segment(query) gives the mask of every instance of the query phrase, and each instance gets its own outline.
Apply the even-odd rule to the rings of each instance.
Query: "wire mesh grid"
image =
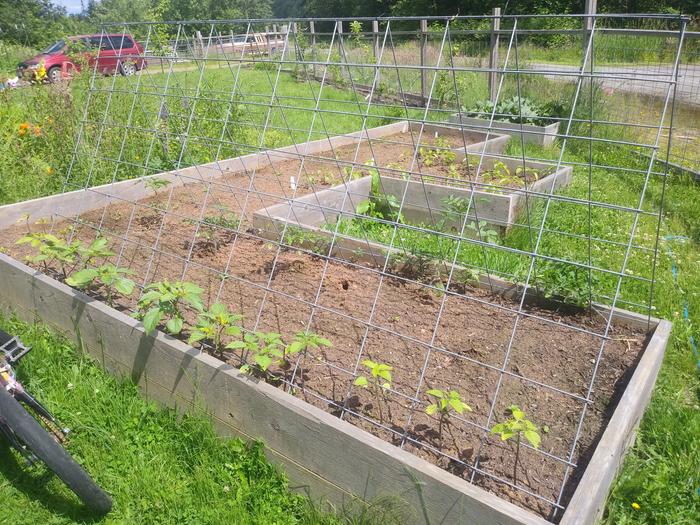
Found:
[[[250,341],[230,334],[222,343],[207,336],[196,344],[310,402],[507,499],[556,521],[561,515],[619,393],[625,371],[633,365],[647,334],[615,324],[613,310],[622,307],[653,315],[653,291],[666,177],[676,165],[692,171],[698,134],[684,112],[698,101],[697,75],[683,17],[602,15],[595,17],[499,17],[495,17],[213,21],[105,25],[98,48],[115,52],[111,63],[101,55],[73,81],[85,87],[83,113],[63,191],[84,190],[109,204],[79,215],[58,217],[50,228],[76,240],[107,239],[113,254],[108,261],[133,273],[142,301],[156,282],[193,282],[202,289],[205,305],[224,303]],[[508,417],[511,404],[522,408],[541,433],[542,445],[503,443],[490,429]],[[327,339],[281,359],[267,360],[265,337],[276,334],[288,344],[302,333]],[[469,408],[440,416],[425,410],[438,399],[427,391],[454,391]],[[137,39],[144,49],[137,57],[119,53],[125,35]],[[184,307],[185,335],[193,331],[200,311]],[[117,299],[120,308],[139,312],[139,297]],[[372,381],[380,364],[390,371]]]

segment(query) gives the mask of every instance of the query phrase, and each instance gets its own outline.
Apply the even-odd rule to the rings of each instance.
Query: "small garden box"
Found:
[[[536,144],[544,146],[548,146],[552,145],[557,136],[559,130],[560,122],[554,122],[546,126],[538,126],[530,124],[521,124],[496,120],[490,126],[490,119],[485,119],[467,116],[462,114],[456,113],[449,117],[449,123],[460,124],[465,129],[473,129],[485,131],[491,129],[492,133],[509,135],[515,138],[518,142],[522,139],[523,142]]]

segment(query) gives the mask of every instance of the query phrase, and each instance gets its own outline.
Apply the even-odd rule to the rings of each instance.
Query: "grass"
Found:
[[[96,78],[87,113],[82,112],[90,79],[88,74],[79,75],[70,85],[38,86],[0,92],[0,171],[9,175],[0,178],[0,205],[59,192],[64,189],[63,174],[69,174],[66,190],[128,179],[272,148],[357,130],[361,128],[367,104],[362,95],[353,96],[348,90],[325,86],[319,109],[330,112],[314,118],[318,85],[297,80],[289,73],[282,73],[274,95],[277,101],[268,112],[277,71],[242,69],[234,98],[229,91],[237,72],[225,68],[206,69],[198,91],[199,71],[177,71],[169,78],[155,69],[137,77]],[[406,113],[399,108],[376,106],[369,112],[366,125],[372,127],[397,121]],[[424,115],[421,110],[411,110],[412,115]],[[196,95],[201,99],[195,103],[191,101]]]
[[[166,169],[246,152],[245,145],[272,147],[306,140],[313,121],[312,138],[359,129],[362,118],[337,113],[313,120],[313,88],[283,73],[277,92],[282,101],[268,116],[274,127],[263,135],[258,130],[266,118],[274,72],[250,69],[242,73],[243,91],[230,105],[236,125],[224,129],[220,117],[223,97],[230,94],[230,71],[216,69],[205,73],[202,93],[207,99],[193,107],[188,105],[198,78],[197,70],[174,73],[167,91],[172,95],[168,120],[159,117],[159,102],[166,76],[155,74],[143,78],[140,93],[94,93],[77,165],[72,166],[71,181],[76,186],[120,180]],[[637,445],[632,449],[610,497],[604,523],[695,523],[700,511],[700,441],[700,379],[688,338],[691,333],[699,340],[700,310],[700,187],[688,178],[674,173],[668,180],[661,228],[662,244],[654,296],[655,315],[674,320],[674,329],[652,401],[642,423]],[[79,130],[85,85],[77,81],[71,89],[40,87],[0,94],[0,204],[62,191],[62,175],[69,171],[74,147],[66,141]],[[591,170],[592,198],[615,204],[636,204],[643,178],[621,170],[645,165],[632,151],[601,145],[590,151],[596,163],[620,168]],[[182,432],[174,415],[154,409],[152,418],[174,425],[150,448],[167,444],[179,450],[190,448],[207,457],[222,450],[211,433],[176,439]],[[132,479],[144,496],[124,485],[115,495],[133,517],[148,508],[163,513],[170,495],[153,494],[153,486]],[[568,233],[585,234],[588,230],[588,206],[553,202],[546,225]],[[193,501],[193,494],[204,495],[214,501],[217,488],[202,479],[197,485],[177,477],[181,459],[165,452],[157,466],[173,476],[173,491],[185,502]],[[591,214],[592,233],[607,240],[626,241],[631,224],[631,215],[602,209]],[[70,367],[42,372],[56,385],[38,393],[57,409],[73,395],[66,387],[87,360],[74,356]],[[574,242],[562,234],[545,234],[540,252],[577,261],[588,262],[588,243]],[[658,108],[630,95],[615,94],[604,107],[594,107],[593,112],[621,110],[653,122]],[[523,94],[541,102],[570,98],[570,87],[541,80],[522,84]],[[346,90],[325,87],[322,108],[334,111],[365,106]],[[82,450],[77,431],[73,447],[88,463],[101,455],[111,433],[96,432]],[[613,268],[621,266],[621,252],[593,242],[591,258],[597,264]],[[625,278],[621,295],[625,301],[645,303],[650,288]],[[89,406],[60,412],[75,429],[85,428],[85,440],[92,434],[91,418],[82,418]],[[588,199],[588,169],[578,167],[567,194]],[[569,139],[565,161],[587,162],[589,152],[586,140]],[[634,249],[629,267],[636,274],[649,275],[650,254]],[[653,247],[656,220],[642,219],[636,242]],[[617,125],[594,129],[599,137],[634,139],[633,131]],[[643,206],[650,210],[659,208],[662,181],[653,179]],[[64,506],[59,516],[38,513],[32,523],[84,518]],[[133,104],[133,120],[159,132],[131,130],[122,149],[123,128]],[[511,246],[529,247],[528,231],[515,229],[502,242]],[[120,456],[121,463],[108,468],[127,474],[131,464],[146,463],[136,454]],[[367,126],[392,122],[391,108],[376,109]],[[523,262],[497,258],[498,248],[489,249],[490,266],[511,264],[511,271]],[[556,159],[558,150],[529,147],[526,155]],[[118,392],[130,392],[134,405],[149,406],[137,398],[135,387],[113,383]],[[35,512],[50,512],[32,498],[12,492]],[[22,485],[28,493],[50,497],[34,480]],[[184,148],[180,141],[192,114],[195,127]],[[41,127],[39,134],[18,134],[22,122]],[[672,251],[678,271],[678,287],[674,283],[668,251]],[[27,361],[27,371],[35,363],[37,374],[52,360]],[[113,481],[96,461],[98,480]],[[184,516],[173,521],[186,521],[191,507],[174,506]],[[610,291],[610,279],[596,281],[602,293]],[[16,490],[0,484],[0,501],[10,501],[2,491]],[[577,276],[573,283],[564,279],[563,289],[576,290]],[[101,125],[106,115],[119,124],[113,127]],[[666,235],[687,237],[686,241],[662,240]],[[116,78],[117,88],[137,80]],[[534,207],[532,221],[541,218],[542,207]],[[517,155],[519,146],[513,140],[507,152]],[[18,479],[19,471],[5,468],[10,479]],[[690,320],[683,321],[683,306],[687,301]],[[113,79],[98,79],[98,85],[110,87]],[[555,279],[561,273],[554,267],[547,278]],[[586,110],[587,89],[582,92],[582,109]],[[52,481],[50,492],[63,490]],[[140,421],[139,408],[129,416]],[[506,83],[506,92],[512,95],[514,86]],[[473,98],[482,97],[480,83]],[[586,137],[586,127],[574,131]],[[31,328],[38,334],[47,334],[40,328]],[[97,145],[103,158],[94,156]],[[203,473],[188,465],[189,472]],[[698,129],[691,120],[686,127]],[[206,447],[195,446],[204,439]]]
[[[398,524],[403,517],[395,501],[359,509],[354,517],[348,512],[321,512],[302,495],[290,492],[287,479],[266,461],[261,443],[247,444],[238,439],[224,440],[216,436],[211,424],[204,414],[179,416],[173,411],[143,400],[133,383],[119,381],[101,370],[92,359],[80,353],[64,339],[40,324],[27,324],[0,316],[0,326],[20,336],[34,349],[22,362],[18,372],[25,386],[41,400],[72,431],[68,447],[70,452],[113,497],[115,509],[104,518],[91,514],[65,486],[41,464],[27,468],[17,453],[4,446],[0,447],[0,499],[3,503],[2,522],[20,525],[41,523],[52,524],[87,523],[123,524],[162,523],[345,525]]]

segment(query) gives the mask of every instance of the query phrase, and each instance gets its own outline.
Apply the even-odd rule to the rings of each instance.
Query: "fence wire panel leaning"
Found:
[[[142,319],[146,327],[164,330],[466,480],[555,522],[560,518],[646,340],[647,332],[615,323],[613,312],[626,308],[653,317],[655,272],[665,185],[670,169],[697,170],[697,123],[678,108],[697,113],[698,78],[686,61],[697,61],[697,41],[687,37],[683,16],[584,16],[410,19],[202,21],[104,26],[100,47],[118,50],[124,34],[134,36],[145,49],[143,57],[120,56],[111,76],[98,60],[89,73],[81,124],[63,191],[88,190],[93,201],[42,226],[27,220],[28,240],[54,258],[48,269]],[[676,118],[683,121],[683,138],[676,144],[671,133]]]

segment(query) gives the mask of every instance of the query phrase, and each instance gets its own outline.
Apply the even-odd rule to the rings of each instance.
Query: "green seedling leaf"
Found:
[[[354,384],[357,386],[364,387],[362,388],[367,388],[369,384],[368,379],[364,376],[360,376],[355,379]]]
[[[66,279],[66,283],[71,286],[79,288],[82,288],[93,282],[97,277],[99,273],[97,269],[90,268],[81,270],[75,273]]]
[[[144,328],[147,334],[152,333],[157,327],[163,316],[163,314],[161,310],[157,308],[154,308],[146,312],[146,313],[143,317]]]
[[[167,320],[166,327],[167,331],[171,334],[175,335],[180,333],[182,329],[183,325],[183,320],[177,317]]]

